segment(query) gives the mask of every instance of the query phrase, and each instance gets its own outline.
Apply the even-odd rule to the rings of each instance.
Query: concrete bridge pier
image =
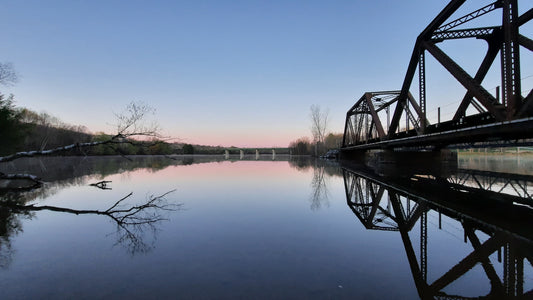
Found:
[[[229,159],[229,151],[227,150],[226,149],[224,155],[225,159]]]
[[[260,150],[256,149],[255,154],[255,159],[258,160],[259,160],[260,154],[259,155],[259,151]]]
[[[244,157],[244,151],[242,150],[240,150],[240,159],[242,160]]]
[[[275,149],[272,149],[272,160],[275,160],[276,156],[276,152]]]

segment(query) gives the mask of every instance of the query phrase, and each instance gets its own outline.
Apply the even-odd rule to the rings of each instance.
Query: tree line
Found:
[[[2,140],[0,144],[0,156],[7,155],[21,151],[54,149],[66,145],[81,143],[101,142],[111,140],[113,135],[100,132],[93,134],[84,126],[67,124],[51,114],[43,112],[39,113],[26,108],[14,106],[14,95],[6,96],[0,93],[0,136]],[[149,140],[138,141],[133,139],[119,143],[101,144],[81,149],[74,148],[59,154],[64,155],[92,155],[96,156],[115,155],[160,155],[183,154],[199,154],[214,155],[222,154],[225,150],[229,150],[231,154],[238,154],[240,148],[202,145],[196,145],[185,143],[172,143],[151,136]],[[286,153],[286,148],[276,148],[277,153]]]
[[[317,155],[321,155],[332,149],[338,149],[342,143],[343,135],[342,133],[328,133],[325,137],[323,142],[316,142],[312,140],[308,137],[301,137],[289,143],[289,149],[293,155],[315,155],[315,149],[317,149]]]

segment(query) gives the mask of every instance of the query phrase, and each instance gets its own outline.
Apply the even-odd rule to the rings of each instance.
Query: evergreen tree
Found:
[[[0,93],[0,155],[6,155],[18,151],[22,151],[21,147],[24,140],[25,135],[29,129],[27,124],[23,124],[21,121],[21,112],[17,110],[13,103],[13,96],[12,94],[7,97]]]

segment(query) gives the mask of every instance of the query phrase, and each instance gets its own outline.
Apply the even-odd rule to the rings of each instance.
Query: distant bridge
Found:
[[[224,150],[224,157],[227,159],[231,158],[230,157],[230,153],[238,151],[239,158],[242,160],[245,156],[245,152],[249,152],[255,150],[253,154],[251,155],[255,155],[255,160],[259,159],[261,155],[271,155],[273,160],[274,159],[276,158],[276,148],[269,149],[265,150],[264,148],[260,149],[253,149],[245,148],[241,149],[237,148],[230,148]]]
[[[529,8],[523,15],[518,14],[518,0],[498,0],[456,19],[449,19],[467,0],[452,0],[425,29],[417,38],[401,90],[394,91],[368,92],[362,95],[347,113],[341,152],[341,157],[349,158],[358,152],[374,149],[414,149],[437,150],[447,147],[470,145],[474,146],[507,145],[530,145],[533,137],[533,90],[524,95],[521,86],[521,76],[520,51],[533,51],[533,39],[520,34],[519,28],[533,18],[533,8]],[[437,121],[431,124],[426,115],[426,84],[425,55],[427,51],[466,89],[466,93],[459,103],[451,120],[440,121],[440,115]],[[471,38],[484,39],[488,46],[482,62],[474,76],[470,75],[441,49],[436,45],[452,39],[468,39]],[[495,89],[497,95],[493,95],[481,84],[500,53],[501,83],[501,98],[499,88]],[[488,27],[465,28],[464,25],[484,15],[501,11],[501,22]],[[416,74],[418,72],[418,101],[409,91]],[[522,1],[524,5],[532,6],[532,1]],[[467,114],[468,108],[476,112]],[[401,128],[402,121],[405,127]]]

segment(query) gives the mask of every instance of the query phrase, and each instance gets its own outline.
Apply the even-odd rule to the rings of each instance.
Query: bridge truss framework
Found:
[[[519,28],[533,18],[533,7],[521,15],[518,14],[518,0],[499,0],[458,18],[449,20],[467,0],[452,0],[425,29],[417,38],[403,83],[401,90],[391,91],[366,92],[347,113],[343,141],[342,150],[361,150],[406,147],[430,147],[439,148],[451,145],[496,141],[514,144],[528,144],[533,135],[533,90],[526,95],[522,95],[520,69],[520,50],[533,51],[533,40],[521,34]],[[426,51],[430,54],[467,90],[458,107],[452,119],[448,121],[431,124],[426,117]],[[482,62],[474,76],[469,75],[466,71],[437,45],[448,40],[467,39],[474,38],[486,40],[488,46]],[[495,97],[481,84],[500,53],[501,85],[501,100],[498,89]],[[482,16],[496,11],[501,11],[501,23],[495,26],[472,28],[462,28],[468,23]],[[418,102],[410,92],[410,87],[418,72]],[[468,107],[474,108],[478,113],[466,116]],[[404,129],[399,128],[402,116],[406,123]]]

